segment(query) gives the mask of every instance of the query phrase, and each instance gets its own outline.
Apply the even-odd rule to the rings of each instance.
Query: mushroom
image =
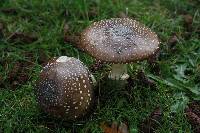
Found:
[[[82,33],[80,37],[80,42],[77,46],[97,59],[106,62],[112,63],[112,69],[110,73],[109,78],[119,80],[126,80],[129,76],[127,73],[127,63],[133,62],[146,59],[150,56],[154,54],[159,48],[159,43],[157,35],[148,28],[143,25],[135,20],[128,18],[110,18],[112,19],[102,20],[98,22],[95,22],[85,29]]]
[[[58,58],[54,58],[48,62],[48,63],[42,70],[40,74],[39,79],[36,86],[36,93],[37,101],[42,110],[47,113],[51,115],[59,118],[63,118],[66,120],[75,120],[84,116],[89,111],[93,101],[94,100],[92,86],[93,88],[92,81],[90,76],[91,76],[88,70],[82,63],[82,62],[77,59],[72,57],[62,56]]]

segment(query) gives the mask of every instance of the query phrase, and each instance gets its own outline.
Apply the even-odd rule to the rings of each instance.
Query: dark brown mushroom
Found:
[[[93,98],[92,81],[90,76],[91,76],[88,70],[82,63],[82,62],[77,59],[73,58],[74,57],[60,56],[62,57],[52,59],[43,69],[41,72],[36,88],[36,94],[39,105],[43,111],[47,113],[56,117],[65,119],[66,120],[75,120],[85,115],[89,110],[90,109]]]
[[[148,28],[136,21],[129,18],[113,18],[111,19],[104,20],[97,22],[95,22],[83,31],[81,35],[80,40],[79,48],[80,48],[87,52],[94,57],[99,60],[111,63],[115,63],[112,66],[112,70],[110,76],[111,79],[126,79],[128,78],[126,65],[122,65],[124,64],[132,62],[146,59],[150,56],[154,54],[159,47],[159,43],[157,35]]]

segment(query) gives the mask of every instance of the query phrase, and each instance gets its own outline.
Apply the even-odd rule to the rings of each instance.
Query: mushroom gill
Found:
[[[67,120],[75,120],[84,116],[89,110],[91,106],[92,100],[93,102],[93,94],[91,76],[86,67],[79,60],[72,57],[62,56],[61,57],[50,60],[48,64],[42,69],[36,88],[36,94],[38,103],[42,110],[47,113],[53,116]]]

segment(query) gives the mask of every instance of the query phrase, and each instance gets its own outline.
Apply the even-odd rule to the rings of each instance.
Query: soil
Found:
[[[191,102],[188,106],[189,107],[185,110],[186,116],[188,120],[188,121],[191,125],[193,129],[194,133],[200,133],[200,102],[196,101]]]

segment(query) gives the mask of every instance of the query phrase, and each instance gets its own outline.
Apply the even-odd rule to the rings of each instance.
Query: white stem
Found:
[[[125,80],[129,78],[129,75],[127,73],[127,65],[125,64],[113,64],[112,67],[112,69],[109,75],[109,78],[115,80]]]

